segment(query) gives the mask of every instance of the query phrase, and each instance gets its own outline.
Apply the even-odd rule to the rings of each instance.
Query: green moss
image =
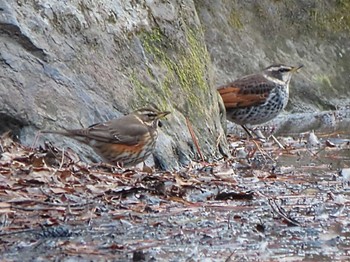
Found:
[[[334,12],[331,12],[332,15],[330,16],[329,20],[333,22],[333,29],[337,30],[338,31],[345,31],[349,32],[350,30],[350,18],[349,14],[350,6],[350,1],[346,0],[338,0]]]
[[[132,105],[133,109],[135,109],[141,106],[144,106],[150,103],[149,98],[157,99],[157,97],[153,89],[152,89],[145,85],[142,81],[138,79],[137,75],[134,71],[130,76],[130,80],[135,90],[138,97],[138,100],[132,101],[134,102]],[[152,103],[158,104],[158,101],[153,100]]]
[[[310,9],[309,13],[312,20],[314,24],[319,31],[323,30],[337,32],[350,32],[350,18],[349,14],[350,6],[350,1],[346,0],[337,0],[336,3],[331,6],[326,5],[322,6],[312,9]]]
[[[85,15],[89,15],[90,12],[93,12],[93,10],[90,6],[89,4],[85,3],[83,2],[85,1],[80,1],[82,2],[79,2],[77,7],[79,11]]]
[[[253,9],[253,13],[256,14],[259,19],[267,20],[268,19],[268,15],[267,12],[261,4],[257,2],[257,3],[254,4]]]
[[[313,78],[315,78],[315,82],[319,83],[318,84],[327,88],[332,88],[332,84],[330,78],[326,75],[317,75]]]
[[[318,87],[315,91],[317,94],[313,99],[313,103],[323,110],[330,110],[331,108],[329,107],[331,103],[330,104],[329,98],[332,97],[340,97],[345,94],[339,89],[339,85],[336,82],[337,80],[338,79],[331,75],[319,74],[318,74],[313,77],[313,81],[315,82]]]
[[[132,108],[135,109],[139,108],[141,106],[146,106],[152,103],[156,105],[161,110],[167,110],[169,109],[167,100],[166,99],[167,97],[165,93],[156,93],[156,91],[148,86],[147,86],[140,80],[138,78],[135,72],[130,75],[130,80],[135,90],[138,97],[138,99],[133,101],[132,104]]]
[[[108,16],[107,21],[108,22],[111,24],[116,24],[117,22],[117,16],[115,12],[113,11],[112,10]]]
[[[243,23],[241,22],[240,13],[238,12],[234,9],[233,9],[230,14],[228,20],[229,25],[234,28],[237,29],[243,29]]]
[[[164,68],[164,74],[161,79],[157,79],[160,86],[162,100],[168,99],[172,99],[174,88],[176,91],[176,86],[180,87],[187,96],[187,100],[193,105],[201,106],[203,100],[199,95],[208,95],[209,89],[208,83],[206,79],[207,65],[210,61],[208,52],[204,44],[197,39],[202,39],[201,32],[196,32],[188,29],[185,34],[186,40],[185,44],[180,46],[176,42],[172,43],[170,39],[162,34],[162,32],[157,28],[150,32],[144,32],[141,36],[142,43],[147,55],[154,60],[153,63],[158,64],[159,68]],[[136,93],[143,96],[145,95],[143,89],[139,85],[134,87],[141,90]],[[147,68],[147,72],[150,77],[154,78],[151,68]]]

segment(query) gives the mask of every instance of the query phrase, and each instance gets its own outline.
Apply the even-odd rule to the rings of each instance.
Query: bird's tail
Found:
[[[57,134],[72,138],[76,140],[85,143],[89,144],[88,143],[89,140],[86,139],[86,135],[84,134],[84,130],[78,129],[76,130],[57,130],[59,131],[53,130],[41,130],[40,133]]]
[[[65,136],[72,136],[72,133],[68,131],[62,130],[57,131],[55,130],[40,130],[40,133],[56,134],[57,134]]]

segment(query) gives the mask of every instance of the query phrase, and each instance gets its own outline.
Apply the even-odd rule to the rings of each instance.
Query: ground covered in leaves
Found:
[[[177,172],[163,172],[151,170],[123,169],[105,165],[90,165],[80,162],[78,156],[68,150],[62,151],[49,144],[39,149],[32,150],[11,140],[6,134],[0,140],[0,261],[94,261],[99,260],[122,261],[342,261],[350,258],[350,191],[349,187],[350,173],[350,141],[338,136],[328,136],[318,139],[312,134],[306,134],[304,138],[278,138],[285,148],[281,148],[271,139],[266,142],[229,137],[233,157],[212,164],[196,163]]]

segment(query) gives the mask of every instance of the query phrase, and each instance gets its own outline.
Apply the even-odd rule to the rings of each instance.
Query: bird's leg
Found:
[[[269,135],[267,139],[269,139],[271,137],[274,141],[281,149],[285,149],[285,148],[273,134],[275,130],[276,129],[274,125],[273,125],[271,129],[270,130],[270,137]]]
[[[259,131],[259,133],[254,130],[249,128],[244,125],[241,125],[242,127],[249,136],[250,138],[254,138],[255,137],[251,134],[253,133],[257,139],[261,141],[262,142],[266,142],[266,138],[264,136],[261,132],[262,131],[257,130]]]
[[[242,129],[243,128],[250,138],[253,138],[253,136],[250,131],[245,125],[241,125]]]
[[[248,128],[244,125],[242,125],[242,127],[246,132],[252,140],[256,147],[263,157],[265,160],[265,154],[270,160],[274,161],[272,157],[261,147],[259,145],[255,140],[254,142],[253,135],[250,133],[255,133],[253,134],[257,137],[260,142],[266,142],[266,141],[265,137],[263,137],[255,132],[254,130]]]

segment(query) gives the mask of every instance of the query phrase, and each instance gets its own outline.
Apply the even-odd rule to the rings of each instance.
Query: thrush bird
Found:
[[[226,85],[219,87],[218,90],[223,100],[226,110],[227,118],[228,120],[240,125],[246,130],[245,125],[249,124],[254,125],[264,123],[276,117],[287,105],[289,97],[289,84],[293,73],[299,70],[302,66],[295,67],[278,64],[279,65],[272,65],[266,68],[261,72],[257,74],[248,75],[238,79]]]
[[[50,133],[63,135],[75,139],[92,147],[97,154],[102,157],[104,161],[115,165],[132,166],[144,161],[153,152],[158,134],[157,128],[159,124],[159,119],[171,113],[167,111],[161,111],[151,108],[142,108],[120,118],[105,122],[95,124],[87,128],[61,131],[40,131],[43,133]]]

